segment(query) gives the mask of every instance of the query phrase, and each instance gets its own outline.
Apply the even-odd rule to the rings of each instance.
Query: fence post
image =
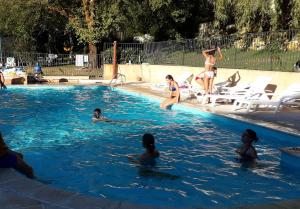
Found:
[[[116,79],[117,77],[118,72],[117,59],[117,43],[115,40],[113,44],[114,46],[113,61],[113,79]]]
[[[234,68],[237,69],[237,64],[236,66],[237,58],[237,49],[235,46],[234,59]]]
[[[272,53],[272,49],[270,52],[270,68],[271,72],[273,68],[273,64]]]
[[[184,67],[185,61],[185,47],[183,42],[183,53],[182,64]]]

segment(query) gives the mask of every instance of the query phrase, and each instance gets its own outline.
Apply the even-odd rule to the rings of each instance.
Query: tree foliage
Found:
[[[287,29],[291,28],[300,29],[300,0],[294,0],[179,0],[66,0],[10,0],[0,2],[0,32],[2,36],[11,38],[9,50],[23,51],[28,50],[59,53],[63,52],[66,46],[76,51],[86,48],[95,53],[103,41],[123,40],[132,41],[134,36],[149,34],[157,41],[173,39],[192,38],[196,37],[201,23],[213,23],[215,33],[224,34],[236,32],[240,33]]]
[[[40,18],[41,11],[45,5],[46,1],[40,0],[26,0],[28,1],[20,0],[11,0],[9,1],[1,1],[0,8],[0,34],[5,37],[13,37],[13,39],[10,39],[10,44],[11,48],[26,50],[35,50],[35,46],[36,38],[33,33],[38,24],[38,21]]]
[[[231,0],[216,0],[215,15],[215,26],[221,31],[226,31],[228,25],[234,25],[238,32],[243,33],[250,32],[254,32],[276,30],[285,30],[290,28],[299,29],[300,24],[300,1],[298,0]]]

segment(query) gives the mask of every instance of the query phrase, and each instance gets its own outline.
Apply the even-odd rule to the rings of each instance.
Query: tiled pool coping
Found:
[[[156,209],[160,208],[167,209],[172,209],[165,207],[158,207],[139,205],[132,204],[122,201],[114,201],[98,197],[99,198],[82,195],[78,193],[61,190],[39,182],[35,180],[28,179],[12,169],[0,169],[0,208],[3,209]],[[247,206],[231,207],[237,209],[261,209],[265,208],[276,209],[300,209],[300,199],[296,200],[282,201],[281,202],[267,205],[253,205]],[[221,114],[221,115],[245,121],[245,119],[234,116]],[[145,95],[145,93],[126,88],[124,89],[137,93],[141,95]],[[195,108],[196,107],[188,103],[183,105]],[[158,99],[163,99],[160,97],[155,97]],[[251,122],[251,119],[245,122]],[[276,129],[276,127],[268,127],[271,128]],[[257,121],[253,121],[259,125]],[[262,124],[260,125],[266,126],[266,124]],[[154,96],[150,94],[147,96]]]

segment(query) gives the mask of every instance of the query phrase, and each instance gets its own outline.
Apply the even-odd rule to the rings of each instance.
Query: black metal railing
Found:
[[[38,63],[42,68],[44,75],[49,76],[88,76],[93,78],[97,78],[102,76],[102,67],[103,54],[98,54],[91,57],[89,55],[71,54],[51,54],[41,53],[19,52],[2,52],[0,55],[0,61],[3,68],[10,68],[15,66],[24,68],[27,73],[33,73],[34,66]]]
[[[204,60],[201,54],[202,50],[217,46],[221,48],[224,56],[224,59],[218,63],[218,67],[228,68],[243,69],[271,70],[276,71],[294,71],[294,65],[300,58],[300,31],[293,30],[288,31],[268,32],[239,35],[220,36],[208,37],[200,39],[194,39],[179,41],[171,41],[144,43],[145,44],[136,43],[132,44],[124,43],[118,43],[118,63],[130,63],[134,64],[141,63],[145,63],[165,65],[174,65],[193,66],[198,67],[203,66]],[[113,47],[111,43],[104,43],[103,63],[112,63]]]
[[[136,43],[121,43],[117,44],[117,59],[119,64],[125,64],[127,63],[138,64],[143,62],[144,58],[143,59],[144,44]],[[103,63],[108,64],[112,63],[113,61],[113,44],[111,43],[104,43],[103,52]]]

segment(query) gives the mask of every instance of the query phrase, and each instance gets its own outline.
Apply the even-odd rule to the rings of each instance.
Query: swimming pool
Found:
[[[124,92],[112,90],[106,87],[54,86],[55,87],[43,86],[39,87],[11,87],[6,91],[0,91],[0,128],[9,146],[24,153],[27,161],[32,164],[39,179],[44,182],[59,188],[105,198],[149,205],[183,207],[212,207],[235,206],[251,204],[269,203],[282,200],[300,198],[300,176],[298,171],[288,169],[281,166],[279,147],[294,146],[300,146],[300,139],[294,136],[210,114],[198,111],[188,110],[178,106],[172,110],[163,111],[159,109],[159,103],[150,98],[140,97]],[[162,154],[155,169],[157,175],[144,175],[137,166],[129,161],[126,156],[130,154],[142,153],[141,137],[144,132],[154,133],[157,141],[157,147]],[[260,158],[258,164],[253,168],[242,166],[234,160],[237,155],[233,152],[240,144],[240,133],[246,128],[252,128],[256,130],[260,139],[256,145]],[[94,107],[101,107],[105,116],[121,122],[116,124],[106,123],[91,123],[91,117]],[[161,173],[180,177],[175,178]]]

